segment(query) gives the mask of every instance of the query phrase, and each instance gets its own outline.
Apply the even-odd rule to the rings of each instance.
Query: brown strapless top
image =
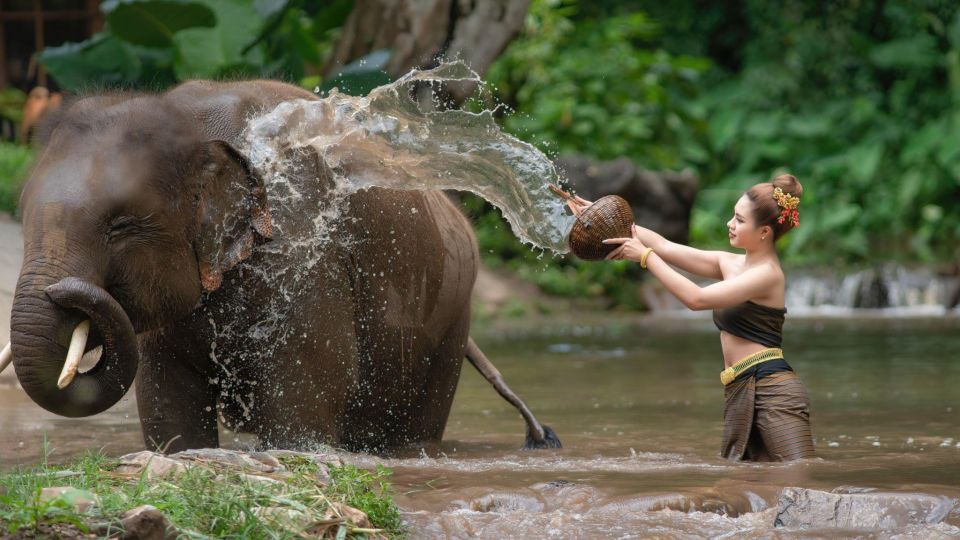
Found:
[[[725,308],[713,310],[713,319],[718,329],[750,341],[769,347],[780,348],[782,344],[783,326],[786,312],[786,308],[777,308],[761,305],[750,301]]]

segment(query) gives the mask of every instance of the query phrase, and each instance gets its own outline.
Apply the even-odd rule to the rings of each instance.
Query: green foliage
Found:
[[[692,245],[728,249],[725,226],[737,198],[752,185],[785,171],[795,174],[805,186],[800,227],[781,242],[785,259],[792,263],[859,263],[881,260],[931,261],[960,256],[955,240],[960,234],[960,33],[960,5],[934,0],[903,0],[844,3],[813,3],[795,0],[773,4],[753,0],[740,4],[638,0],[583,2],[533,0],[524,33],[492,67],[487,77],[501,99],[518,112],[503,119],[504,127],[551,153],[578,152],[602,159],[626,156],[648,169],[692,167],[701,177],[701,190],[691,217]],[[495,211],[478,209],[478,237],[488,262],[515,269],[553,293],[636,297],[616,291],[628,270],[608,264],[570,262],[546,264],[510,238]]]
[[[650,44],[659,36],[661,27],[641,12],[607,11],[596,17],[596,5],[571,1],[533,0],[523,34],[491,67],[486,78],[500,100],[515,111],[502,119],[505,128],[550,154],[585,153],[602,160],[628,156],[650,168],[673,168],[706,161],[707,124],[694,101],[700,91],[700,75],[710,66],[707,60],[671,54]],[[567,257],[551,260],[516,241],[498,213],[488,205],[468,200],[468,206],[474,215],[480,249],[488,264],[510,268],[548,293],[576,297],[604,297],[621,306],[636,308],[642,307],[638,290],[641,273],[629,262],[590,263]]]
[[[693,212],[691,244],[726,249],[725,223],[738,196],[751,185],[787,170],[805,184],[800,227],[781,242],[788,262],[864,262],[887,258],[928,261],[958,256],[955,240],[960,232],[960,6],[940,0],[898,0],[831,3],[790,0],[773,4],[756,0],[739,3],[635,0],[533,0],[521,35],[491,67],[486,77],[499,100],[515,112],[502,117],[503,127],[551,154],[577,152],[603,160],[625,156],[650,169],[693,167],[701,177],[701,189]],[[188,77],[268,76],[296,80],[311,89],[337,87],[355,94],[386,81],[381,70],[390,52],[378,51],[323,81],[317,73],[353,3],[349,0],[113,0],[103,5],[109,27],[89,41],[46,50],[40,59],[61,85],[75,89],[101,85],[165,86]],[[609,298],[624,305],[639,306],[636,284],[641,272],[628,263],[594,263],[550,258],[520,245],[493,207],[466,196],[483,255],[488,264],[511,269],[554,294]]]
[[[331,46],[338,27],[342,24],[352,7],[352,1],[344,0],[323,3],[310,0],[110,0],[100,5],[108,21],[104,31],[81,43],[70,43],[44,50],[38,58],[61,87],[74,92],[103,87],[146,87],[158,89],[192,78],[268,77],[299,81],[311,73],[317,73]]]
[[[659,26],[640,11],[598,19],[575,19],[577,4],[571,1],[539,0],[532,3],[524,33],[491,68],[486,78],[496,90],[499,97],[517,112],[504,119],[505,128],[539,145],[546,151],[587,153],[601,159],[611,159],[625,155],[650,166],[673,168],[685,163],[701,161],[706,157],[702,142],[706,126],[690,103],[697,93],[699,76],[709,65],[706,60],[674,55],[648,45],[659,34]]]
[[[319,465],[301,457],[281,459],[293,476],[280,482],[254,481],[233,472],[216,470],[204,467],[191,467],[176,477],[159,480],[147,480],[144,474],[134,477],[113,472],[116,462],[98,454],[88,454],[64,467],[43,464],[31,469],[20,469],[0,475],[0,529],[12,534],[23,527],[37,531],[43,526],[66,522],[86,532],[89,523],[115,520],[124,511],[143,504],[153,505],[165,514],[186,537],[275,538],[302,538],[293,529],[253,510],[259,506],[295,510],[321,522],[331,501],[341,502],[364,511],[373,524],[393,536],[402,536],[404,532],[398,510],[389,497],[389,470],[381,467],[372,473],[352,466],[329,468],[336,485],[324,488],[316,482]],[[72,486],[81,490],[47,501],[39,499],[43,487]],[[82,513],[75,510],[70,498],[78,496],[96,499],[99,503]],[[364,532],[342,527],[344,538],[365,538]]]
[[[210,6],[191,0],[157,0],[153,1],[135,0],[105,0],[100,7],[106,14],[106,21],[113,35],[131,44],[149,47],[162,47],[171,45],[175,34],[181,30],[196,27],[214,27],[220,15],[216,16]]]
[[[0,143],[0,211],[13,213],[18,201],[20,192],[33,158],[33,153],[30,148],[9,143]]]
[[[22,110],[27,98],[26,93],[14,87],[7,87],[0,90],[0,116],[13,122],[19,124],[22,118]]]
[[[955,240],[960,231],[960,103],[960,9],[943,3],[902,0],[897,2],[834,5],[823,13],[803,2],[787,2],[777,9],[756,5],[747,10],[744,20],[757,34],[745,47],[745,64],[739,73],[712,73],[714,82],[702,101],[709,118],[709,165],[700,169],[705,189],[693,218],[694,242],[725,246],[724,221],[738,195],[753,183],[766,180],[777,171],[788,170],[804,183],[805,191],[801,208],[801,228],[786,237],[785,253],[792,261],[865,261],[878,259],[933,260],[954,256]]]
[[[138,48],[110,34],[101,32],[81,43],[68,43],[60,46],[45,49],[39,56],[40,61],[61,87],[75,91],[83,90],[93,86],[119,86],[139,81],[143,75],[143,60],[138,53]],[[161,63],[170,62],[170,58],[159,58]]]
[[[333,481],[333,492],[341,497],[347,505],[363,510],[373,522],[378,526],[394,532],[400,532],[403,528],[402,519],[398,509],[390,497],[391,493],[391,486],[388,480],[392,473],[388,468],[378,464],[373,472],[349,464],[338,467],[332,466],[328,467]]]

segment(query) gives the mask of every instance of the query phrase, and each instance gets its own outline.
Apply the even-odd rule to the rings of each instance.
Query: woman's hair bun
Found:
[[[771,182],[775,188],[778,187],[785,193],[794,196],[798,198],[802,198],[803,188],[801,184],[796,177],[790,174],[782,174],[775,177]]]

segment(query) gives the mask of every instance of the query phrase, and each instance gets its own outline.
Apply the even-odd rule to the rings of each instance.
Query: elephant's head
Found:
[[[196,127],[201,120],[165,103],[161,97],[132,97],[105,104],[100,97],[77,101],[57,122],[26,184],[20,201],[24,238],[24,262],[16,291],[11,323],[11,342],[15,369],[21,385],[33,400],[52,413],[74,417],[96,414],[115,404],[129,390],[137,370],[139,350],[136,335],[155,330],[187,315],[198,306],[203,290],[212,291],[220,286],[221,274],[249,255],[257,240],[272,235],[264,188],[240,154],[226,142],[206,139]],[[75,329],[89,319],[91,329],[86,351],[102,344],[101,359],[92,370],[79,374],[61,390],[57,383]]]

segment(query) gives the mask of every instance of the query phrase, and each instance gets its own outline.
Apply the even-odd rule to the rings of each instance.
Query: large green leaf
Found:
[[[100,33],[85,41],[78,43],[68,43],[58,47],[47,48],[39,56],[39,61],[47,70],[60,86],[71,91],[79,91],[92,86],[113,86],[125,84],[137,79],[141,71],[141,63],[135,54],[117,38],[107,33]]]
[[[211,78],[227,63],[220,32],[215,28],[194,28],[180,31],[174,37],[176,52],[174,60],[174,72],[179,81],[195,78]]]
[[[130,43],[152,47],[166,47],[171,45],[175,33],[186,28],[199,27],[213,27],[218,21],[212,9],[203,3],[190,0],[108,0],[102,4],[101,9],[105,12],[110,31],[116,36]]]
[[[241,61],[244,48],[256,39],[264,22],[258,15],[252,0],[203,0],[203,2],[215,12],[217,20],[216,30],[219,31],[226,61],[233,63]]]
[[[263,21],[257,14],[252,0],[201,0],[216,13],[217,25],[212,28],[189,28],[176,33],[173,40],[176,51],[174,61],[174,71],[179,80],[200,77],[212,77],[244,61],[244,50],[259,34]]]

